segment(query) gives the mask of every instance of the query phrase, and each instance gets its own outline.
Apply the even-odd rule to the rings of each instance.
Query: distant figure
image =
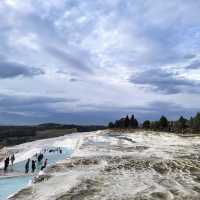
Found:
[[[38,157],[38,162],[41,162],[43,158],[44,157],[42,153],[40,153]]]
[[[46,168],[48,160],[49,159],[45,159],[45,160],[44,164],[41,168],[42,171],[45,167]]]
[[[11,158],[7,157],[7,162],[9,166],[10,159]]]
[[[62,149],[60,147],[59,151],[61,155],[62,153]]]
[[[30,159],[28,159],[25,165],[25,173],[28,173],[29,171],[29,167]]]
[[[49,153],[53,152],[52,148],[51,150],[50,148]]]
[[[34,173],[36,168],[36,161],[34,160],[32,160],[32,166],[31,164],[32,172],[33,173]]]
[[[7,171],[7,169],[9,165],[9,157],[7,157],[4,162],[4,171]]]
[[[7,166],[8,168],[7,161],[7,157],[4,161],[4,171],[7,171]]]
[[[11,163],[13,166],[15,159],[15,157],[14,153],[11,157]]]
[[[38,156],[37,161],[38,161],[37,164],[37,169],[40,170],[42,165],[43,165],[42,161],[44,156],[41,152]]]
[[[53,153],[57,151],[57,149],[51,149],[50,148],[49,153]]]
[[[48,159],[45,159],[44,165],[46,168],[48,161]]]

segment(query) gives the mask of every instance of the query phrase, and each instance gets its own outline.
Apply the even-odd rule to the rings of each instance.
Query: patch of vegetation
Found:
[[[155,121],[145,120],[143,123],[139,124],[137,119],[136,119],[133,114],[130,119],[129,116],[127,116],[115,121],[114,123],[112,122],[111,121],[108,125],[109,128],[113,129],[134,129],[139,128],[147,130],[160,131],[164,131],[178,133],[190,133],[195,134],[200,133],[200,112],[195,115],[196,116],[189,118],[191,119],[187,119],[182,116],[177,120],[174,121],[168,120],[166,116],[161,116],[159,120],[157,121]]]
[[[53,137],[56,137],[61,136],[75,132],[86,132],[99,130],[107,128],[103,126],[97,126],[93,125],[89,126],[73,125],[58,124],[52,123],[45,123],[47,124],[42,124],[34,126],[0,126],[0,147],[20,144],[26,142]]]

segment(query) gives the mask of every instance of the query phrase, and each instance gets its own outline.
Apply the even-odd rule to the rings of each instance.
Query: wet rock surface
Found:
[[[31,199],[34,195],[39,200],[44,200],[48,199],[57,200],[96,200],[100,199],[105,200],[181,200],[200,200],[200,164],[199,160],[200,146],[200,138],[180,138],[175,135],[164,134],[164,137],[158,134],[148,133],[136,133],[134,134],[117,134],[117,137],[106,135],[101,135],[91,136],[83,141],[77,153],[70,159],[68,159],[47,169],[48,178],[44,177],[45,181],[37,181],[32,186],[27,189],[23,190],[16,195],[14,199]],[[48,188],[49,194],[44,194]],[[129,139],[124,139],[126,137]]]
[[[31,199],[30,196],[30,195],[33,191],[32,187],[28,187],[24,189],[23,189],[12,197],[8,199],[12,200],[19,199],[25,199],[23,198],[27,197],[27,200]]]
[[[75,187],[73,187],[70,191],[63,195],[57,198],[56,200],[78,200],[87,199],[91,199],[93,198],[95,194],[99,193],[101,190],[101,186],[102,188],[101,182],[97,181],[98,180],[85,179],[87,180],[82,180],[80,184]]]
[[[46,181],[51,178],[51,175],[49,174],[42,174],[44,175],[40,175],[33,178],[32,182],[35,183],[39,183],[45,181]]]

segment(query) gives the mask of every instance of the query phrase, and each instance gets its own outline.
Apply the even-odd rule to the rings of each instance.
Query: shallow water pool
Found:
[[[13,177],[0,177],[0,200],[5,200],[11,195],[15,193],[21,189],[27,186],[29,182],[31,183],[33,173],[29,172],[28,175]],[[62,149],[62,153],[56,152],[49,153],[48,150],[45,154],[44,152],[44,157],[43,162],[47,157],[48,161],[48,166],[56,163],[57,162],[62,160],[68,157],[72,154],[73,151],[69,149],[63,148]],[[26,161],[22,161],[22,162],[17,163],[12,166],[9,166],[9,167],[8,171],[18,173],[24,173],[25,169],[25,165]],[[30,168],[31,170],[31,165]]]
[[[12,194],[23,188],[28,185],[29,181],[30,183],[31,177],[29,176],[25,176],[21,177],[16,177],[4,178],[0,178],[0,200],[4,200],[6,199]]]
[[[72,154],[73,151],[69,149],[63,148],[62,149],[62,154],[58,153],[60,152],[55,152],[49,153],[50,152],[43,153],[44,155],[44,157],[43,162],[47,157],[48,161],[48,165],[51,165],[55,163],[68,157]],[[22,174],[25,170],[25,166],[26,160],[15,164],[14,165],[12,168],[10,165],[10,170],[14,170],[16,172],[22,172]],[[31,163],[30,161],[30,165],[31,167]],[[32,158],[36,159],[35,157]]]

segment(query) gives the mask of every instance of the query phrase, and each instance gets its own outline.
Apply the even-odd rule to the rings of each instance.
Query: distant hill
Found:
[[[39,139],[62,136],[66,134],[69,134],[75,132],[87,132],[105,129],[106,128],[105,126],[93,125],[79,125],[69,124],[71,125],[52,123],[43,123],[45,124],[41,124],[33,126],[0,126],[0,147],[14,145],[22,143]]]
[[[69,124],[65,124],[49,123],[45,123],[43,124],[38,124],[40,125],[36,126],[37,130],[50,129],[72,129],[76,128],[78,132],[88,132],[98,130],[105,129],[106,127],[107,126],[97,125],[81,125]]]

